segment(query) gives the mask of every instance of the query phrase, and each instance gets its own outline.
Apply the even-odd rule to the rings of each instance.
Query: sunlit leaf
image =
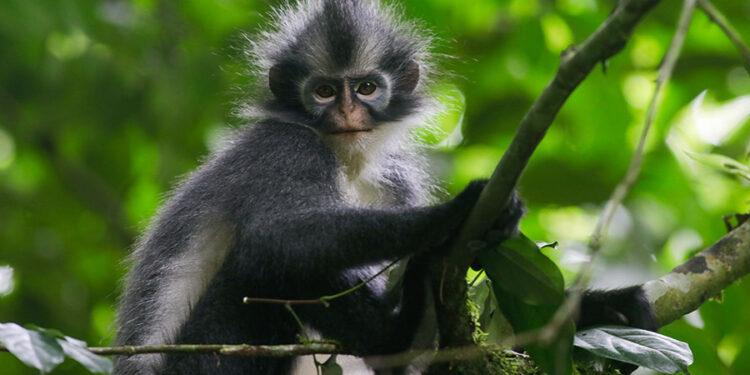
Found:
[[[497,308],[494,302],[494,296],[491,296],[491,281],[486,278],[472,286],[469,291],[469,297],[478,307],[478,322],[483,329],[488,326],[490,317],[493,315],[495,309]]]
[[[657,333],[636,328],[613,326],[601,326],[580,331],[575,334],[574,345],[589,351],[600,356],[645,367],[664,373],[688,372],[687,368],[693,361],[693,356],[688,344]]]
[[[686,150],[685,153],[691,158],[705,165],[718,170],[741,177],[747,180],[750,180],[750,167],[736,160],[726,156],[712,153],[706,154],[702,154],[691,152]]]
[[[11,353],[27,365],[45,372],[49,372],[64,360],[64,356],[63,349],[54,336],[44,333],[26,329],[14,323],[0,323],[0,344],[4,345],[8,350]]]
[[[707,91],[703,90],[690,104],[691,117],[693,128],[701,140],[712,145],[718,145],[723,143],[739,130],[744,123],[750,118],[750,95],[741,96],[721,104],[717,105],[710,105],[704,103]]]
[[[69,337],[64,338],[66,339],[58,339],[57,341],[61,346],[66,356],[70,357],[82,365],[92,373],[96,373],[111,374],[113,370],[113,362],[108,358],[97,355],[88,350],[85,342]]]

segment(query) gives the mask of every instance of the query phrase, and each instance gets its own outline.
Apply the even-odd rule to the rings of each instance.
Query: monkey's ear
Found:
[[[274,65],[269,71],[269,77],[268,75],[269,83],[269,87],[272,93],[277,97],[281,97],[289,81],[286,78],[282,69],[279,65]]]
[[[400,82],[401,89],[407,92],[412,92],[416,87],[419,81],[420,73],[420,68],[418,63],[413,60],[409,60],[405,65],[403,69],[403,74],[401,75]]]

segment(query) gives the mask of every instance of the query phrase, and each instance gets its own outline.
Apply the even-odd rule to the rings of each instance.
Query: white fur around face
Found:
[[[207,220],[196,232],[183,252],[163,270],[163,277],[161,281],[161,286],[156,289],[160,291],[154,298],[156,305],[151,319],[154,323],[141,345],[157,345],[172,344],[195,304],[203,294],[206,288],[221,267],[234,239],[234,231],[227,221],[214,218]],[[157,368],[161,366],[163,361],[163,355],[157,354],[129,357],[135,360],[142,361],[152,368]]]
[[[428,178],[422,159],[418,153],[419,148],[412,139],[410,132],[413,127],[406,120],[401,122],[381,124],[370,132],[358,134],[356,136],[322,135],[324,140],[334,152],[339,164],[337,184],[343,200],[350,205],[357,207],[384,207],[394,205],[397,201],[394,192],[393,180],[395,176],[414,190],[420,190],[426,183]],[[430,201],[429,191],[414,191],[419,197],[417,204],[425,204]]]

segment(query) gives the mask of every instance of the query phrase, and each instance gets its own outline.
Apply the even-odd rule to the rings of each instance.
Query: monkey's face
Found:
[[[385,111],[390,103],[391,94],[390,79],[380,73],[350,74],[335,77],[311,77],[302,85],[300,96],[306,110],[317,118],[314,125],[324,134],[342,137],[346,139],[355,138],[372,131],[379,123],[375,120],[379,113]]]
[[[419,65],[411,60],[390,72],[375,70],[366,71],[350,70],[341,72],[310,74],[290,80],[290,74],[284,73],[281,66],[274,67],[269,74],[271,89],[277,99],[298,102],[293,107],[302,112],[307,124],[319,130],[322,135],[347,141],[360,139],[369,133],[376,132],[381,125],[395,122],[408,115],[418,106],[419,99],[414,91],[419,79]]]

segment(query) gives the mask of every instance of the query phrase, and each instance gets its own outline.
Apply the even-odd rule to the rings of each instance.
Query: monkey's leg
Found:
[[[404,274],[402,294],[399,302],[388,299],[366,287],[362,288],[348,295],[332,301],[329,308],[311,306],[305,309],[305,317],[309,319],[311,325],[321,332],[324,338],[333,338],[341,342],[344,347],[359,356],[377,356],[401,353],[410,350],[418,328],[427,308],[428,289],[426,263],[424,259],[411,259]],[[393,363],[384,368],[376,368],[377,374],[400,374],[405,367],[409,365],[409,358],[405,357],[403,363]],[[377,367],[379,361],[367,363]]]

